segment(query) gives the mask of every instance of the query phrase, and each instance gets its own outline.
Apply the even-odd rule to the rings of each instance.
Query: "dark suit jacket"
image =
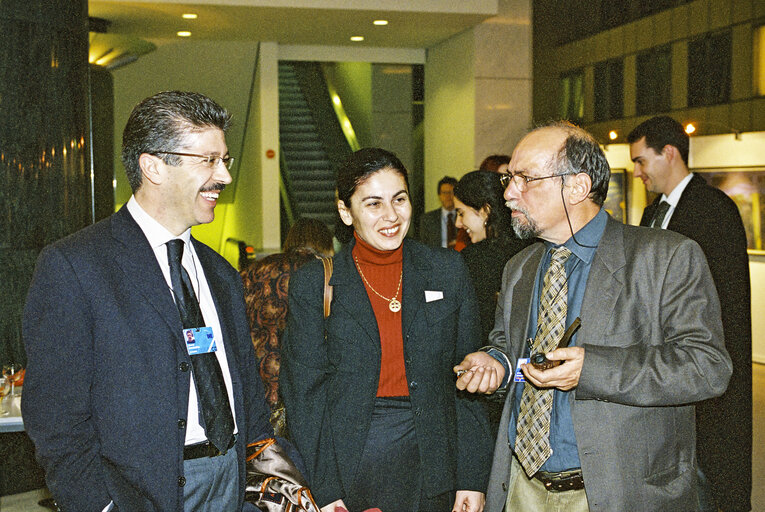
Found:
[[[718,505],[726,511],[747,511],[751,509],[750,499],[752,484],[751,463],[752,441],[752,377],[751,296],[746,234],[737,206],[724,192],[708,185],[700,175],[694,175],[682,194],[668,225],[668,229],[685,235],[698,243],[705,254],[720,299],[726,348],[733,362],[733,372],[728,389],[722,397],[697,404],[696,412],[697,440],[697,454],[701,468],[710,482]],[[645,209],[641,225],[649,225],[660,198]]]
[[[672,232],[625,225],[610,219],[594,256],[580,312],[582,326],[577,336],[577,345],[585,348],[584,362],[578,385],[570,395],[571,412],[589,507],[592,512],[671,511],[695,511],[697,496],[693,402],[719,395],[726,389],[732,366],[724,347],[719,304],[703,253],[695,242]],[[490,336],[491,343],[507,354],[514,367],[523,352],[537,270],[546,246],[540,243],[528,247],[511,259],[505,268],[496,325]],[[510,382],[497,440],[486,502],[486,512],[500,512],[504,506],[510,474],[511,453],[507,441],[508,420],[515,399],[515,383]]]
[[[431,247],[442,247],[441,207],[437,209],[426,212],[421,216],[419,230],[419,241]]]
[[[344,496],[352,481],[365,444],[371,420],[380,372],[380,339],[372,306],[352,258],[353,241],[334,257],[334,271],[330,282],[333,287],[331,314],[325,325],[323,314],[323,268],[320,262],[312,262],[298,270],[290,280],[288,322],[282,346],[281,388],[292,440],[305,460],[313,492],[321,507]],[[468,353],[479,348],[477,310],[472,286],[461,258],[455,251],[429,248],[415,241],[405,240],[403,249],[402,320],[405,364],[424,480],[424,491],[429,497],[453,490],[485,490],[491,443],[483,406],[472,397],[457,394],[452,368]],[[426,302],[425,290],[442,292],[443,299]]]
[[[125,206],[118,213],[45,248],[39,257],[24,313],[24,337],[28,363],[23,400],[23,415],[27,432],[35,443],[38,459],[45,470],[48,487],[63,511],[101,511],[111,500],[123,511],[183,511],[183,452],[190,380],[190,361],[181,335],[182,325],[177,308],[148,241]],[[272,432],[249,333],[239,275],[224,259],[206,246],[192,239],[211,289],[220,323],[231,376],[239,437],[236,446],[240,461],[240,505],[244,494],[244,445]]]

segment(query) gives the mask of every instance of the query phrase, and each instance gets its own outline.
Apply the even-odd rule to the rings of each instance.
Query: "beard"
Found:
[[[514,232],[518,238],[525,240],[537,237],[541,234],[538,226],[525,209],[516,206],[512,207],[508,205],[514,211],[522,214],[525,221],[518,217],[513,216],[511,220],[511,224]]]

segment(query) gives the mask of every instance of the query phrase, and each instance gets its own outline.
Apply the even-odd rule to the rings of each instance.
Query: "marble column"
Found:
[[[93,217],[88,125],[88,31],[87,0],[0,0],[0,169],[3,179],[0,198],[0,361],[14,360],[24,364],[25,358],[21,342],[21,312],[37,254],[43,246],[89,224]]]

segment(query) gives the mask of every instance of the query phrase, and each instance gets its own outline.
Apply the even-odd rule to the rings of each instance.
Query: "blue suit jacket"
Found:
[[[39,257],[24,313],[24,337],[28,363],[23,400],[23,415],[27,431],[34,442],[41,465],[45,468],[48,487],[63,510],[100,511],[112,500],[119,509],[129,511],[183,511],[183,451],[191,369],[181,334],[182,327],[177,308],[148,241],[124,206],[118,213],[45,248]],[[192,239],[209,284],[220,321],[232,382],[238,434],[236,448],[240,461],[240,505],[244,494],[244,447],[248,443],[272,433],[245,314],[241,280],[235,270],[210,248]]]

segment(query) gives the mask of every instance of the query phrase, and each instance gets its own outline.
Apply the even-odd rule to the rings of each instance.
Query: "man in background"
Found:
[[[420,221],[419,238],[422,243],[435,247],[447,247],[454,248],[457,241],[456,215],[453,190],[457,183],[456,179],[450,176],[445,176],[438,183],[438,196],[442,207],[437,209],[424,213]]]
[[[697,453],[701,472],[699,476],[706,491],[700,504],[700,511],[749,511],[752,481],[751,464],[752,438],[752,359],[750,281],[745,230],[736,204],[722,191],[708,185],[701,176],[688,171],[689,138],[680,123],[666,115],[652,118],[638,125],[628,136],[631,158],[634,163],[634,176],[640,178],[648,190],[662,195],[644,210],[641,225],[678,232],[696,241],[705,254],[721,304],[725,344],[733,363],[733,373],[726,393],[718,398],[698,403],[696,409]]]

